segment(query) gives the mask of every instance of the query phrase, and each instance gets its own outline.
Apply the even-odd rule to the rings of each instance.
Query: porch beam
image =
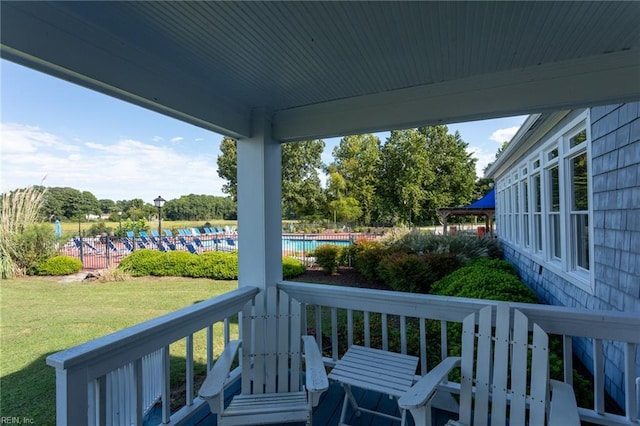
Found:
[[[251,137],[237,140],[237,155],[239,262],[239,286],[255,286],[263,289],[270,286],[275,286],[282,279],[281,216],[281,144],[272,138],[270,113],[262,108],[252,112],[251,129]]]
[[[507,116],[628,101],[640,98],[640,87],[637,83],[640,72],[640,56],[636,49],[487,74],[362,96],[309,105],[278,111],[274,116],[274,137],[282,141],[292,141],[431,125],[478,120]]]

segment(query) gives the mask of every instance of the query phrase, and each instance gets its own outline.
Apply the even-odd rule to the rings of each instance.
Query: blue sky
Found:
[[[0,186],[2,192],[40,183],[46,186],[67,186],[92,192],[98,199],[126,200],[140,198],[149,203],[159,194],[169,200],[190,193],[216,195],[224,195],[221,189],[224,181],[218,177],[216,161],[222,136],[217,134],[144,109],[1,59],[0,66]],[[448,125],[450,132],[457,130],[469,145],[469,149],[478,160],[477,169],[479,177],[486,164],[493,159],[502,141],[510,139],[526,117],[521,116]],[[325,139],[326,146],[322,161],[330,163],[332,148],[338,144],[339,138]],[[384,141],[389,133],[382,133],[378,136]]]

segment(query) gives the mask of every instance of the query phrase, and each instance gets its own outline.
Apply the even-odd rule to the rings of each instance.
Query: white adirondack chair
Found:
[[[230,342],[209,372],[199,391],[199,396],[208,401],[212,413],[217,413],[219,425],[242,425],[299,422],[311,424],[313,407],[318,404],[320,395],[328,388],[328,380],[320,352],[314,337],[301,335],[301,304],[275,288],[270,288],[256,295],[254,304],[248,303],[243,310],[241,323],[243,339]],[[229,375],[232,363],[241,347],[241,394],[234,396],[228,407],[224,406],[224,381]],[[306,386],[302,384],[302,369],[303,353],[304,355]]]
[[[462,357],[448,357],[416,383],[398,402],[400,407],[410,410],[417,425],[431,425],[431,401],[439,384],[446,380],[449,373],[455,367],[461,367],[461,376],[459,410],[459,421],[449,421],[450,425],[516,425],[580,425],[576,401],[570,384],[549,379],[548,358],[548,336],[537,324],[533,324],[533,341],[529,343],[529,319],[517,309],[511,310],[507,303],[501,303],[494,309],[491,305],[481,309],[476,320],[476,314],[469,315],[463,320]],[[531,359],[530,382],[527,386],[527,362]],[[495,327],[492,328],[492,311],[496,312]],[[507,378],[510,370],[510,384]]]

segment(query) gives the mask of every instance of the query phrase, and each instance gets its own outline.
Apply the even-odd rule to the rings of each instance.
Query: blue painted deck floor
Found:
[[[313,426],[328,426],[338,425],[344,396],[344,391],[338,383],[331,383],[329,390],[322,395],[319,405],[315,409],[313,415]],[[377,392],[363,390],[353,386],[352,391],[358,403],[366,408],[400,417],[399,410],[395,400]],[[346,419],[348,424],[356,426],[399,426],[400,422],[363,412],[358,418],[353,411],[349,406]],[[217,426],[216,416],[210,413],[208,406],[205,406],[198,415],[191,419],[187,426]],[[449,414],[434,409],[434,425],[439,426],[445,424],[449,418]],[[239,381],[226,391],[227,399],[239,391]],[[160,423],[160,416],[156,415],[146,421],[145,425],[154,425]],[[414,426],[413,418],[407,413],[407,425]],[[296,425],[304,426],[303,422]]]

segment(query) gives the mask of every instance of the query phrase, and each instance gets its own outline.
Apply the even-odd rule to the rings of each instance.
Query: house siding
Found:
[[[504,243],[504,257],[517,268],[523,281],[537,294],[541,301],[548,304],[591,309],[612,310],[640,313],[640,102],[595,107],[590,109],[591,141],[591,176],[593,237],[593,293],[583,290],[565,279],[542,262],[521,251],[518,247]],[[605,389],[614,400],[624,407],[623,375],[624,355],[622,344],[605,343]],[[591,341],[584,339],[574,339],[574,352],[591,371],[593,362]],[[635,376],[640,376],[640,351],[636,351],[635,358],[636,369]]]

